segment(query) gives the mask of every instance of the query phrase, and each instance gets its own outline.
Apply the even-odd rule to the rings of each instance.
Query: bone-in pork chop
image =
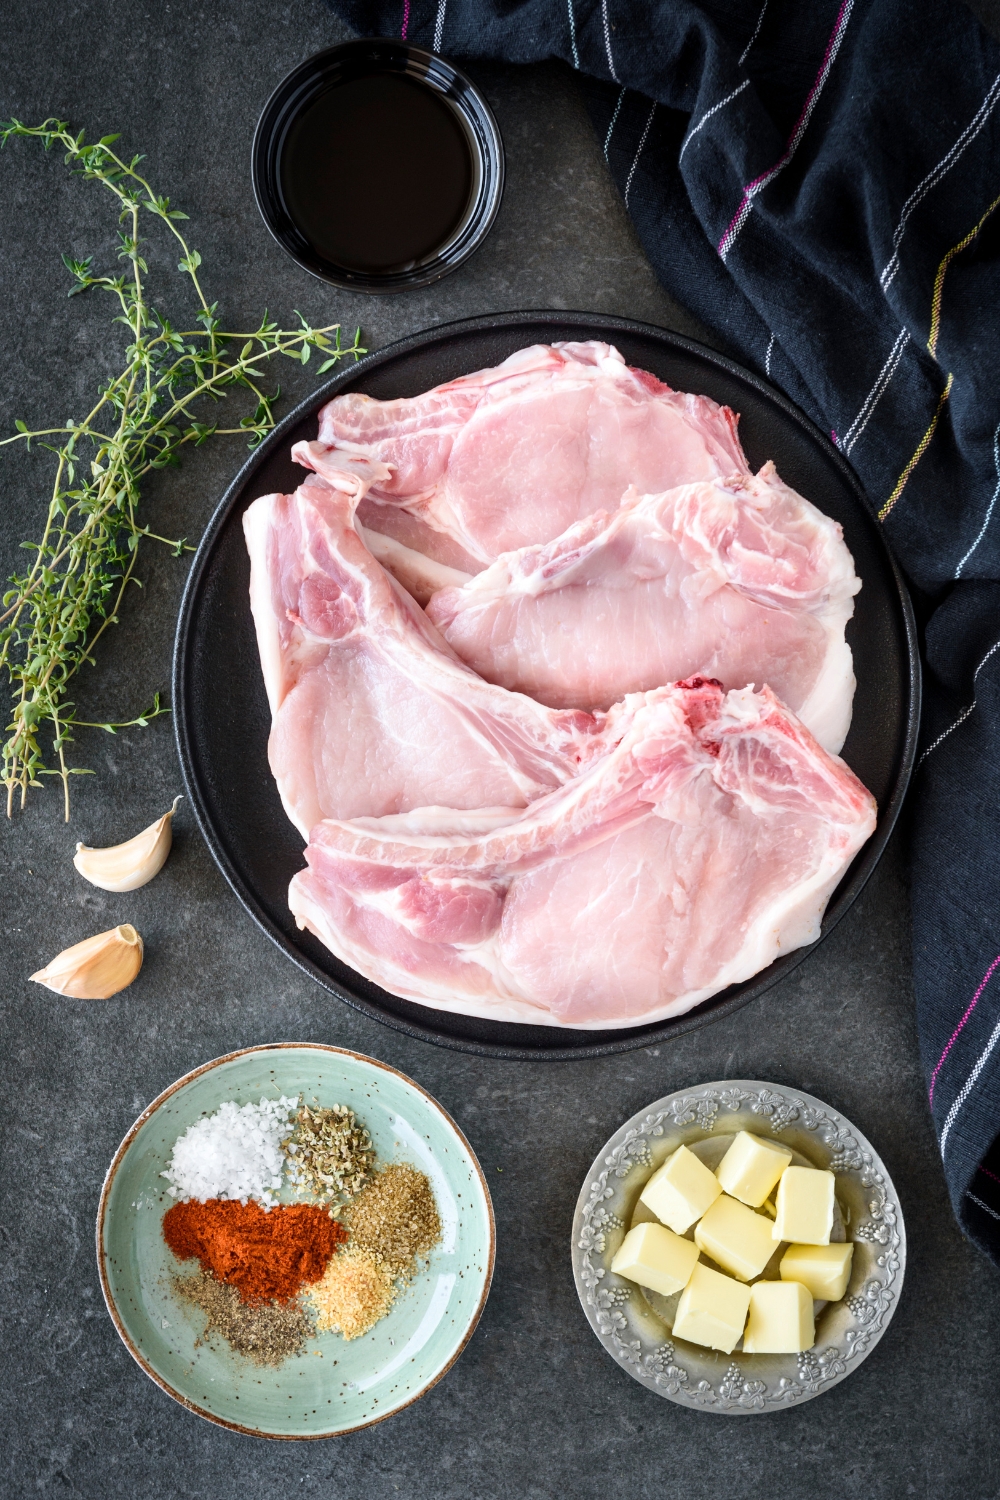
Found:
[[[769,690],[722,692],[718,685],[696,680],[631,698],[617,711],[618,741],[575,779],[516,814],[419,812],[400,817],[321,822],[313,829],[306,855],[310,867],[293,878],[288,899],[297,919],[354,968],[396,994],[434,1007],[501,1020],[587,1028],[619,1028],[682,1013],[727,986],[751,977],[780,955],[815,940],[829,896],[850,860],[875,828],[875,801],[844,764],[826,753]]]
[[[643,493],[657,493],[684,483],[748,472],[732,412],[706,397],[675,392],[648,373],[628,368],[617,349],[592,341],[525,348],[495,368],[459,378],[417,397],[383,401],[353,392],[337,397],[321,410],[318,442],[296,445],[295,458],[321,475],[336,452],[361,454],[389,465],[392,478],[374,483],[358,515],[361,523],[451,567],[474,573],[506,551],[549,542],[595,510],[616,510],[630,483]]]
[[[459,586],[446,586],[431,597],[426,612],[460,656],[483,677],[555,707],[606,708],[625,695],[698,674],[720,680],[727,689],[767,683],[828,751],[839,752],[850,725],[855,681],[845,631],[860,584],[839,526],[782,482],[768,463],[759,475],[704,481],[656,495],[631,494],[611,516],[601,511],[573,526],[553,543],[510,553]]]
[[[574,775],[600,739],[601,721],[586,713],[554,710],[485,682],[460,662],[412,599],[371,556],[354,527],[354,509],[366,485],[387,471],[362,456],[342,456],[340,469],[329,469],[331,484],[309,479],[295,494],[262,496],[245,512],[244,527],[251,560],[251,601],[272,717],[268,756],[287,814],[305,838],[320,819],[397,813],[434,804],[460,809],[495,805],[517,809]]]

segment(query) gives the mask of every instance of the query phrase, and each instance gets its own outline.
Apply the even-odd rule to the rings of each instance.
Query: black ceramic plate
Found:
[[[248,599],[249,564],[240,523],[244,509],[262,493],[293,491],[305,475],[288,457],[293,441],[316,437],[316,411],[333,395],[354,388],[381,399],[415,395],[462,374],[495,365],[519,348],[538,342],[599,338],[617,345],[629,363],[651,371],[677,389],[707,394],[741,413],[740,435],[753,468],[772,457],[786,481],[841,523],[863,585],[848,632],[858,683],[852,727],[842,755],[876,798],[880,809],[877,830],[846,873],[830,902],[823,925],[824,936],[849,909],[881,856],[900,809],[913,763],[919,717],[920,670],[914,621],[906,590],[852,472],[834,448],[794,406],[765,383],[709,349],[654,327],[588,313],[508,313],[439,327],[391,346],[342,371],[281,423],[249,460],[226,492],[202,540],[185,590],[176,636],[173,693],[178,750],[189,797],[210,849],[232,888],[259,925],[300,967],[337,997],[398,1030],[449,1047],[498,1057],[564,1059],[609,1054],[662,1041],[726,1015],[758,996],[808,956],[809,948],[787,955],[745,984],[734,986],[681,1017],[619,1031],[582,1031],[494,1022],[434,1010],[391,996],[337,960],[311,934],[297,931],[285,899],[290,878],[303,864],[301,839],[284,814],[265,756],[270,720]]]

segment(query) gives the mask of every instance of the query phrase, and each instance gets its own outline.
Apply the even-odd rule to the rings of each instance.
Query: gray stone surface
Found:
[[[631,1496],[876,1497],[953,1494],[984,1500],[1000,1490],[995,1439],[997,1277],[958,1234],[948,1209],[919,1074],[912,1013],[904,862],[898,837],[858,905],[817,954],[760,1002],[675,1044],[606,1061],[541,1065],[491,1063],[406,1039],[359,1016],[302,977],[254,927],[220,877],[182,805],[174,854],[157,882],[131,896],[105,895],[77,879],[70,862],[75,840],[114,843],[159,814],[180,785],[169,720],[140,733],[80,735],[78,757],[99,774],[75,780],[72,824],[63,824],[56,789],[41,790],[0,834],[3,927],[0,1227],[0,1494],[215,1497],[296,1495],[365,1500]],[[173,1405],[131,1361],[104,1310],[96,1273],[92,1227],[104,1169],[136,1112],[183,1071],[242,1044],[308,1039],[346,1045],[397,1065],[434,1092],[472,1138],[493,1190],[498,1222],[497,1278],[480,1327],[458,1364],[429,1396],[383,1425],[334,1442],[277,1445],[228,1434]],[[608,1133],[641,1105],[675,1088],[726,1076],[759,1077],[804,1087],[843,1111],[876,1143],[897,1183],[907,1215],[911,1258],[902,1302],[889,1334],[858,1373],[816,1403],[740,1422],[684,1411],[644,1391],[609,1361],[585,1325],[570,1278],[567,1235],[581,1176]],[[586,308],[631,315],[696,334],[696,325],[658,289],[607,176],[571,75],[558,68],[474,70],[497,111],[508,149],[509,189],[492,239],[463,270],[429,291],[386,301],[341,295],[311,280],[284,259],[257,218],[247,173],[250,133],[266,94],[291,65],[343,33],[318,0],[296,3],[99,0],[44,9],[21,1],[5,9],[0,111],[34,122],[55,111],[92,135],[122,129],[127,149],[147,151],[151,179],[188,211],[206,285],[233,327],[269,309],[360,324],[370,348],[440,320],[520,306]],[[117,357],[121,335],[97,296],[66,302],[61,250],[113,262],[113,218],[100,193],[24,142],[0,156],[3,360],[0,428],[76,414]],[[168,684],[172,631],[186,565],[149,546],[122,622],[78,690],[85,717],[131,715]],[[64,945],[123,920],[135,920],[148,944],[141,980],[110,1003],[64,1001],[24,978]],[[236,440],[216,441],[147,492],[144,514],[155,530],[196,537],[244,452]],[[0,520],[4,574],[44,512],[49,463],[3,453]],[[185,299],[170,257],[151,247],[168,306]],[[289,390],[305,393],[309,375],[286,366]]]

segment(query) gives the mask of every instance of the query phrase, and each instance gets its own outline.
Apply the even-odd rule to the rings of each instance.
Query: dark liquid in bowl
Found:
[[[387,273],[427,259],[450,241],[469,208],[474,182],[471,146],[458,117],[444,98],[429,86],[399,73],[375,73],[336,84],[311,102],[289,130],[281,156],[282,188],[289,216],[317,254],[330,263],[358,273]]]

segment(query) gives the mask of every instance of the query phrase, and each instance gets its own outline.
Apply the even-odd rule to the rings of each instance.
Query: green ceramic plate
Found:
[[[281,1044],[249,1049],[214,1060],[183,1077],[153,1101],[128,1132],[109,1169],[101,1196],[97,1225],[98,1261],[105,1299],[117,1329],[133,1357],[159,1386],[187,1408],[216,1423],[254,1435],[291,1440],[333,1436],[375,1423],[419,1398],[447,1372],[470,1338],[487,1298],[494,1264],[495,1228],[490,1196],[479,1163],[463,1135],[443,1109],[411,1079],[375,1060],[346,1050],[311,1044]],[[381,1161],[406,1160],[428,1174],[442,1220],[442,1238],[427,1267],[369,1334],[348,1342],[332,1332],[307,1341],[307,1352],[272,1370],[248,1362],[217,1337],[199,1343],[205,1319],[171,1292],[171,1273],[180,1267],[162,1241],[161,1221],[171,1202],[162,1176],[176,1138],[195,1121],[229,1099],[240,1104],[299,1093],[324,1105],[346,1103],[369,1129]]]

